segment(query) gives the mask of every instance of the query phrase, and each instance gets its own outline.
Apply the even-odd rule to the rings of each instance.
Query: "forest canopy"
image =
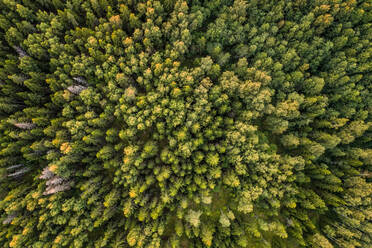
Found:
[[[367,0],[147,0],[0,0],[0,247],[31,248],[117,248],[121,247],[150,248],[285,248],[306,247],[329,248],[372,248],[372,2]]]

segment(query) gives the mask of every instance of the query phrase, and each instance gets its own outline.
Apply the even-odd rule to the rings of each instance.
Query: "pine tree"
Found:
[[[0,0],[0,220],[0,247],[316,247],[370,247],[371,241],[371,94],[371,45],[370,4],[366,1],[254,1],[234,0],[186,1],[180,0],[146,1],[99,0],[39,1]]]

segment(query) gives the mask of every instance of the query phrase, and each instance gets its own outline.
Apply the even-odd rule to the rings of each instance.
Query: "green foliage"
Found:
[[[372,164],[371,3],[367,1],[316,0],[308,1],[299,0],[235,1],[219,0],[197,1],[167,0],[158,1],[88,0],[52,1],[0,0],[0,247],[76,247],[219,247],[275,247],[370,248],[372,243],[372,199],[371,170]]]

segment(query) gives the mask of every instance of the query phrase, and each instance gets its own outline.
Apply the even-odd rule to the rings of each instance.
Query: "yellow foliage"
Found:
[[[53,164],[49,166],[49,170],[54,173],[57,171],[58,167],[56,164]]]
[[[65,100],[70,100],[71,99],[73,94],[69,91],[68,90],[64,90],[63,95],[62,95]]]
[[[57,244],[61,243],[62,239],[62,236],[57,236],[54,241],[54,243],[58,243]]]
[[[118,25],[121,23],[120,15],[115,15],[117,16],[113,16],[108,20],[112,23]]]
[[[133,189],[132,188],[129,192],[130,199],[131,198],[133,198],[137,196],[137,194],[135,190]]]
[[[10,247],[16,247],[17,245],[17,243],[20,237],[20,235],[14,235],[12,240],[9,244]]]
[[[64,154],[68,154],[72,149],[72,148],[68,142],[64,142],[66,143],[63,143],[60,147],[61,152]]]

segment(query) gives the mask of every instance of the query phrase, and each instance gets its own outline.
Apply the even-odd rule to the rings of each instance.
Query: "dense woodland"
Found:
[[[372,248],[372,2],[367,0],[188,0],[0,0],[0,247],[33,248],[96,248],[100,247],[189,248],[213,247],[220,248],[293,248],[297,247],[340,248]]]

